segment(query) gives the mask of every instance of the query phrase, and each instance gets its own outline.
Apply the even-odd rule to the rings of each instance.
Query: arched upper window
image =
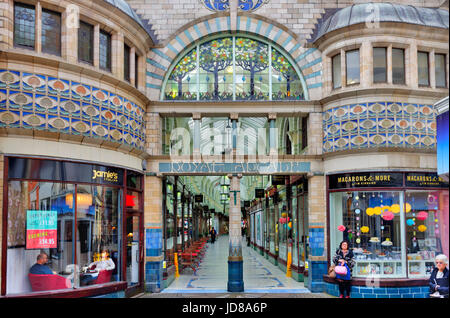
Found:
[[[271,44],[256,40],[252,38],[243,36],[232,36],[214,39],[198,44],[178,60],[166,79],[162,99],[167,100],[234,100],[238,101],[245,100],[305,100],[304,80],[288,58]]]

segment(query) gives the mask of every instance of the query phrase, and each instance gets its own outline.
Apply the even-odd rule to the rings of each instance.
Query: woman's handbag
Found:
[[[347,270],[346,266],[339,265],[334,267],[336,268],[334,269],[336,274],[344,276],[347,275]]]
[[[336,277],[335,266],[336,265],[331,265],[328,270],[328,275],[329,277],[334,278]]]
[[[346,280],[351,280],[351,272],[347,264],[344,264],[344,266],[340,265],[335,267],[336,277],[337,279]]]

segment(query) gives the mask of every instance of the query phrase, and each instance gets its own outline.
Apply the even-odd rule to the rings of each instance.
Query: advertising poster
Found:
[[[57,211],[49,211],[31,210],[27,210],[27,218],[26,225],[27,223],[26,238],[26,249],[36,249],[57,248]]]

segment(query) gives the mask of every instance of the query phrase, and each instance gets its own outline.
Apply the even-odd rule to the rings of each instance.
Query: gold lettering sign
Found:
[[[413,175],[411,174],[406,176],[408,177],[406,178],[407,182],[416,182],[423,186],[424,185],[428,185],[433,186],[439,185],[445,181],[440,177],[436,175]]]
[[[118,182],[118,173],[114,172],[107,171],[93,170],[93,174],[92,179],[94,180],[98,178],[105,180],[103,181],[112,182]]]

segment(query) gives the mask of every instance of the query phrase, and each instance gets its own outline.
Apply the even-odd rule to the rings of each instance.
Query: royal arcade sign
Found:
[[[193,175],[197,174],[201,175],[208,174],[288,174],[297,174],[310,172],[311,162],[294,162],[289,162],[220,162],[159,162],[159,172],[163,174],[184,174]]]

